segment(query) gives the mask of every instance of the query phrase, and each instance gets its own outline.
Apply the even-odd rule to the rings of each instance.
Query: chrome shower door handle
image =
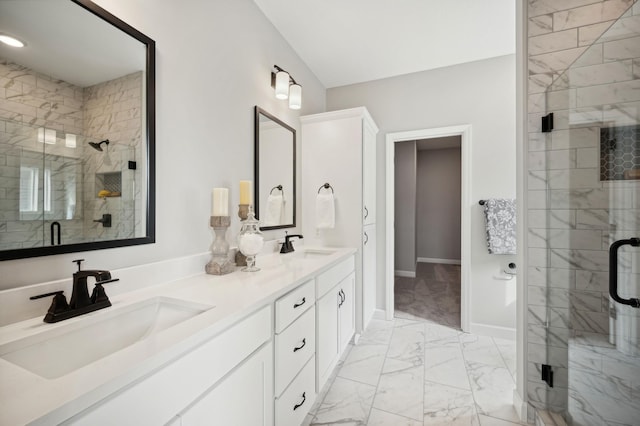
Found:
[[[635,308],[640,308],[640,299],[634,298],[625,299],[619,296],[618,291],[618,250],[621,246],[628,245],[635,247],[640,247],[640,238],[631,238],[629,239],[624,239],[616,241],[611,244],[609,251],[609,293],[612,299],[618,303],[631,306]]]

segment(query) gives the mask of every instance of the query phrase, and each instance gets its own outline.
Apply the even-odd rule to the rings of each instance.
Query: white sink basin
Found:
[[[315,248],[305,248],[295,252],[293,257],[298,258],[304,258],[308,259],[321,258],[334,254],[336,251],[335,249]]]
[[[93,315],[78,321],[49,330],[42,333],[0,346],[0,357],[29,371],[47,379],[55,379],[111,354],[213,308],[213,306],[194,303],[166,297],[159,297],[120,308],[108,308]]]

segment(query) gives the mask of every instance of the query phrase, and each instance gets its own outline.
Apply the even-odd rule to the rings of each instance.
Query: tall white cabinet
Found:
[[[378,128],[365,106],[350,109],[310,115],[301,117],[302,151],[301,177],[302,183],[302,230],[307,243],[341,247],[348,246],[357,248],[355,286],[355,324],[357,332],[361,332],[369,322],[376,308],[376,249],[375,245],[376,223],[376,138]],[[330,184],[335,198],[335,228],[318,230],[316,226],[316,198],[320,187],[326,183]]]

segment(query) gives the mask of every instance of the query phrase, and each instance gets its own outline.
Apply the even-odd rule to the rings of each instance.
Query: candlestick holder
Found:
[[[218,275],[222,275],[234,272],[235,268],[235,264],[229,258],[229,245],[226,240],[226,233],[231,221],[229,216],[210,216],[210,226],[214,229],[215,238],[211,245],[212,258],[205,268],[206,274]]]
[[[238,215],[242,222],[247,219],[249,208],[249,204],[239,204]],[[238,249],[235,256],[235,262],[237,266],[247,266],[246,256]]]

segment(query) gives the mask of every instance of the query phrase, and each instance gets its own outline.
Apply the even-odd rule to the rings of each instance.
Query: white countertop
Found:
[[[59,378],[45,379],[0,357],[0,425],[45,424],[56,424],[87,408],[114,392],[184,354],[258,309],[271,303],[297,286],[356,252],[351,248],[332,248],[333,254],[302,259],[298,253],[257,256],[257,265],[263,269],[258,272],[248,273],[239,271],[223,276],[201,274],[111,297],[112,307],[53,324],[42,323],[43,316],[0,327],[0,346],[31,336],[98,318],[106,312],[159,296],[168,297],[215,307]]]

